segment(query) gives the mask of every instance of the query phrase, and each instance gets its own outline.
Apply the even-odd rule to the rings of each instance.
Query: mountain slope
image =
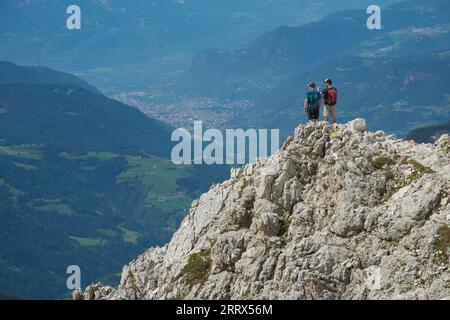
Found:
[[[101,280],[114,286],[118,281],[117,274],[124,263],[149,246],[164,244],[170,239],[193,199],[215,182],[220,181],[224,172],[230,171],[225,167],[208,167],[176,166],[169,160],[171,126],[147,117],[131,107],[105,97],[96,90],[88,90],[78,86],[83,80],[44,69],[13,67],[9,79],[15,83],[0,83],[0,214],[2,241],[0,249],[0,292],[10,292],[26,299],[53,299],[62,298],[69,293],[66,284],[66,268],[74,264],[80,266],[83,284]]]
[[[100,284],[89,286],[84,293],[84,299],[437,299],[450,298],[449,284],[450,270],[450,227],[448,218],[450,213],[450,141],[447,136],[434,145],[415,145],[383,134],[366,132],[365,120],[359,119],[344,125],[329,126],[324,124],[299,126],[280,151],[270,158],[234,171],[230,180],[213,187],[194,202],[189,213],[168,245],[148,250],[123,269],[120,287],[116,290]],[[74,299],[82,299],[81,292],[74,292]]]
[[[443,134],[450,134],[450,121],[445,124],[441,125],[436,125],[424,127],[417,128],[413,130],[406,135],[406,139],[413,140],[418,143],[432,143],[436,141]]]
[[[149,118],[134,108],[110,99],[101,94],[98,90],[81,79],[70,74],[59,72],[43,67],[25,67],[6,62],[0,62],[0,137],[11,144],[44,144],[49,148],[65,148],[65,151],[113,151],[140,153],[168,158],[170,154],[171,145],[170,140],[171,127],[161,122]]]
[[[9,84],[13,83],[18,84],[26,84],[30,85],[41,84],[55,84],[66,85],[71,84],[95,93],[99,93],[99,91],[93,86],[87,83],[81,79],[70,74],[61,72],[58,72],[45,67],[27,67],[21,66],[5,61],[0,61],[0,84]]]
[[[88,91],[73,85],[54,85],[50,84],[40,85],[5,84],[0,86],[0,105],[3,111],[0,117],[0,136],[13,144],[44,144],[50,148],[63,148],[67,151],[80,152],[85,151],[111,151],[148,154],[168,158],[171,150],[170,135],[171,131],[169,126],[158,121],[147,117],[136,109],[108,98],[102,95]]]

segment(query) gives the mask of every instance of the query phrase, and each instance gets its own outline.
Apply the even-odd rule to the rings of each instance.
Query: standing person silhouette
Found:
[[[333,85],[333,83],[331,79],[326,79],[324,83],[325,84],[325,88],[324,90],[320,92],[323,97],[324,101],[324,121],[328,122],[329,120],[330,114],[331,116],[333,125],[335,122],[336,124],[336,112],[337,94],[337,90]]]
[[[321,97],[320,93],[316,90],[316,86],[315,83],[311,83],[308,85],[308,89],[305,96],[304,107],[304,112],[307,113],[309,121],[317,123],[319,119],[321,99]]]

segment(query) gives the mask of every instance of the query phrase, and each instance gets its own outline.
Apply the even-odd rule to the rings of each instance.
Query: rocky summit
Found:
[[[123,268],[120,286],[116,289],[98,284],[89,286],[84,292],[74,292],[74,299],[434,299],[450,299],[450,138],[445,134],[434,144],[417,144],[378,132],[367,132],[365,120],[357,119],[344,125],[310,124],[299,126],[278,152],[268,159],[261,159],[240,169],[233,169],[229,180],[219,185],[215,185],[192,204],[190,211],[168,245],[161,248],[152,248]]]

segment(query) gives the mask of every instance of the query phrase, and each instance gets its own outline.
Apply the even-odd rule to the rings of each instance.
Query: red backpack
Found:
[[[336,105],[337,101],[337,91],[334,87],[327,90],[327,99],[326,104],[330,106],[332,106]]]

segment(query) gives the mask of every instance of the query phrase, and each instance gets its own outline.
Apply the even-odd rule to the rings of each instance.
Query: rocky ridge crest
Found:
[[[344,125],[310,124],[299,126],[278,152],[271,157],[232,171],[230,180],[214,186],[193,203],[191,209],[168,245],[161,248],[152,248],[124,267],[119,288],[115,289],[99,284],[89,286],[84,292],[74,292],[74,299],[450,299],[450,138],[445,134],[434,145],[428,144],[419,145],[377,132],[367,132],[365,120],[357,119]]]

